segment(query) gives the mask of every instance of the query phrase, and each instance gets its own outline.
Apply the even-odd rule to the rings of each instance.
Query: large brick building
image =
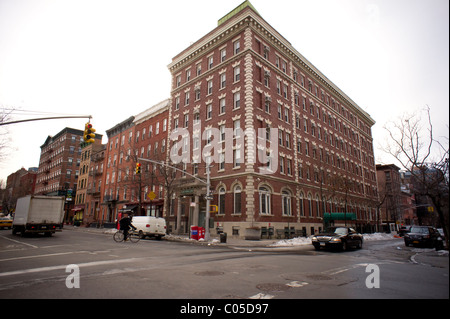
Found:
[[[39,194],[61,196],[66,196],[66,212],[65,221],[70,221],[73,219],[74,211],[72,211],[74,205],[80,168],[81,156],[81,145],[83,142],[83,137],[84,131],[66,127],[54,136],[49,136],[41,147],[41,151],[38,170],[36,179],[35,194]],[[101,143],[102,135],[96,133],[95,140],[96,145]]]
[[[349,223],[362,229],[375,223],[377,189],[371,130],[374,120],[294,48],[289,42],[261,17],[248,0],[220,20],[216,28],[175,56],[168,67],[172,75],[172,85],[168,129],[173,138],[168,145],[175,152],[167,154],[168,162],[183,160],[185,173],[204,179],[206,170],[205,159],[212,155],[211,176],[213,204],[218,206],[218,213],[214,215],[210,226],[234,235],[243,236],[246,228],[253,226],[280,229],[292,227],[308,235],[322,228],[325,222]],[[205,207],[205,184],[180,172],[173,207],[167,214],[172,228],[181,227],[181,231],[188,231],[190,225],[204,225]],[[352,221],[337,220],[338,212],[346,212]],[[174,217],[181,215],[181,222]]]

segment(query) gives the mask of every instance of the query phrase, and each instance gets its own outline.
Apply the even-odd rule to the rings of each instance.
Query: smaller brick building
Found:
[[[35,194],[42,195],[66,196],[66,210],[65,223],[73,220],[73,209],[76,194],[81,158],[81,143],[83,143],[83,135],[85,131],[66,127],[54,136],[49,136],[41,147],[41,151],[38,170],[36,179]],[[95,140],[101,142],[102,135],[96,134]]]

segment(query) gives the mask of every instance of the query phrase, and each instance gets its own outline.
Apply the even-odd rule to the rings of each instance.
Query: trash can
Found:
[[[197,240],[199,239],[198,234],[198,226],[191,226],[190,238],[193,239]]]
[[[220,233],[220,243],[226,243],[227,241],[227,233]]]

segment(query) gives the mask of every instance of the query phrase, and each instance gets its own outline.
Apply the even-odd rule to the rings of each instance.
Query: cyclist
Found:
[[[130,228],[134,228],[132,229],[136,230],[136,226],[135,228],[131,223],[131,218],[129,213],[127,212],[125,212],[123,217],[119,222],[120,226],[120,230],[124,231],[123,232],[124,237],[124,241],[126,241],[128,236],[128,232]]]

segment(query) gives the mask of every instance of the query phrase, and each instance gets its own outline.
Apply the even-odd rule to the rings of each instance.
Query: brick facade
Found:
[[[182,136],[189,132],[188,152],[180,148],[178,155],[186,158],[185,171],[205,179],[205,161],[202,155],[215,138],[220,140],[210,153],[216,157],[211,169],[211,181],[214,194],[212,204],[219,206],[219,213],[214,215],[214,227],[232,234],[242,236],[246,227],[253,226],[281,228],[292,227],[308,235],[322,228],[324,213],[346,211],[357,214],[357,221],[351,222],[362,229],[375,223],[376,179],[371,130],[374,122],[369,115],[358,106],[299,53],[246,2],[225,19],[221,19],[218,27],[175,57],[169,67],[172,77],[171,103],[169,113],[169,133],[174,133],[175,140],[170,142],[170,147],[176,147],[176,142],[185,143]],[[182,227],[181,231],[187,231],[195,219],[201,226],[205,210],[203,197],[205,188],[187,175],[181,174],[176,206],[183,216],[182,223],[173,221],[173,228]],[[221,140],[224,127],[233,130],[240,128],[246,139],[233,138],[226,143]],[[265,154],[269,154],[271,174],[262,173],[261,167],[267,166],[262,159]],[[346,188],[337,189],[334,180],[347,179]],[[218,129],[218,135],[209,138],[208,129]],[[231,161],[222,162],[226,151],[231,157]],[[203,137],[198,144],[196,137]],[[247,132],[255,132],[253,137]]]
[[[40,195],[44,194],[47,195],[66,196],[66,211],[65,222],[72,221],[74,214],[73,208],[76,194],[81,158],[81,143],[83,143],[83,135],[84,131],[71,128],[65,128],[54,136],[49,136],[41,147],[41,152],[36,180],[35,193]],[[102,135],[96,134],[95,143],[101,144]]]
[[[98,218],[98,223],[115,223],[121,211],[130,210],[136,215],[151,215],[162,216],[163,206],[163,187],[157,170],[153,169],[152,165],[142,162],[141,175],[135,173],[138,157],[164,160],[167,146],[168,99],[130,118],[107,130],[108,141],[106,145],[104,167],[100,192],[101,197],[100,212]],[[152,191],[158,196],[152,202],[147,196]]]

